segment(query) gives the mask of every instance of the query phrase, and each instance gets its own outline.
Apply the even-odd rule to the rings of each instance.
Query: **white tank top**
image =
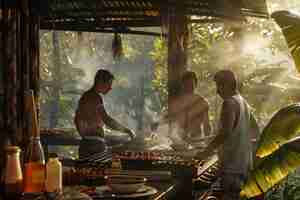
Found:
[[[246,178],[249,172],[252,167],[252,146],[250,132],[250,115],[249,108],[245,100],[239,94],[232,97],[240,106],[240,113],[238,121],[236,126],[232,133],[228,135],[223,145],[219,150],[219,157],[221,165],[221,170],[226,173],[235,173],[240,174]]]

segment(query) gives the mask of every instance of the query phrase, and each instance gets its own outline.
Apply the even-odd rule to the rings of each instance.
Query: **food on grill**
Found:
[[[131,160],[129,159],[136,160],[158,160],[160,158],[161,154],[159,152],[145,151],[127,151],[123,152],[119,152],[114,154],[114,157],[121,159],[122,159]]]

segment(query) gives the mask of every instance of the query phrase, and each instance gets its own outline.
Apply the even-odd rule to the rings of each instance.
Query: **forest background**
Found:
[[[106,108],[111,115],[139,133],[147,135],[151,123],[158,120],[163,111],[167,109],[167,41],[162,37],[122,34],[123,55],[118,59],[113,59],[112,46],[114,34],[81,32],[61,32],[40,30],[40,53],[41,77],[40,98],[41,128],[61,128],[74,130],[73,118],[80,95],[87,89],[92,86],[95,72],[101,68],[109,69],[116,77],[111,93],[105,96]],[[259,123],[260,129],[264,128],[274,114],[280,109],[292,103],[299,102],[300,96],[300,77],[279,26],[271,19],[248,18],[240,27],[235,26],[229,22],[189,24],[189,33],[187,69],[196,72],[199,80],[196,92],[206,98],[210,105],[209,116],[214,129],[216,130],[221,103],[221,99],[217,96],[215,85],[212,79],[214,73],[221,69],[228,68],[234,70],[238,77],[240,91],[250,104]],[[297,173],[290,176],[267,193],[266,199],[300,199],[300,179]],[[270,14],[278,10],[287,10],[300,12],[300,0],[267,0]],[[143,30],[161,32],[160,28],[143,29]]]
[[[114,83],[112,92],[105,97],[107,103],[106,108],[111,114],[135,130],[141,130],[147,127],[148,122],[156,120],[167,105],[167,43],[163,37],[122,34],[123,56],[115,60],[112,55],[112,42],[115,35],[106,33],[72,32],[61,32],[41,30],[40,35],[41,93],[40,103],[41,109],[41,126],[45,128],[74,128],[73,118],[80,95],[93,84],[94,75],[97,69],[104,68],[113,72],[117,78]],[[187,69],[196,72],[199,80],[197,92],[208,100],[210,104],[210,120],[216,127],[221,100],[216,94],[215,84],[212,80],[212,76],[217,70],[227,68],[234,70],[238,77],[240,84],[239,88],[242,94],[246,98],[253,109],[261,128],[263,128],[273,114],[281,108],[300,99],[300,77],[297,72],[283,36],[279,27],[272,19],[265,19],[249,18],[238,28],[229,22],[194,24],[189,24],[189,40],[187,52],[188,56]],[[300,2],[296,0],[267,0],[270,13],[284,9],[296,11],[300,9]],[[161,32],[160,28],[151,28],[151,31]]]

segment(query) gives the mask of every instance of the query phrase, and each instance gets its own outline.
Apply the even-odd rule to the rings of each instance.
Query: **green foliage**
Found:
[[[152,62],[147,54],[151,51],[153,43],[153,38],[142,36],[138,37],[122,35],[122,40],[124,52],[124,58],[117,60],[113,60],[111,46],[112,38],[112,34],[79,33],[71,32],[57,32],[59,40],[59,62],[55,56],[55,50],[53,44],[53,32],[45,31],[41,33],[41,99],[40,97],[41,109],[42,127],[48,127],[52,117],[57,118],[56,127],[74,127],[73,120],[74,113],[80,95],[92,85],[95,72],[100,68],[106,68],[113,72],[116,77],[111,94],[107,97],[109,104],[107,107],[109,111],[119,113],[121,108],[125,107],[127,113],[137,113],[137,109],[140,109],[141,99],[143,95],[147,98],[152,98],[153,94],[153,89],[151,85],[152,77]],[[155,105],[152,109],[160,110],[160,105]],[[141,95],[140,88],[144,84],[144,93]],[[141,84],[141,77],[145,81]]]
[[[275,12],[271,15],[275,18],[276,21],[282,29],[282,32],[285,37],[286,40],[296,65],[296,66],[299,72],[300,70],[300,30],[299,26],[300,22],[300,15],[298,14],[287,11],[277,11],[279,12]]]
[[[300,166],[300,152],[298,147],[300,140],[296,137],[299,135],[300,123],[300,117],[299,112],[300,108],[300,104],[293,104],[282,109],[273,116],[269,123],[264,129],[259,141],[256,154],[260,159],[256,160],[256,164],[255,169],[251,172],[249,177],[240,194],[249,198],[265,193],[281,181]]]
[[[260,162],[251,173],[246,183],[243,187],[241,192],[241,196],[245,196],[249,198],[254,197],[266,192],[286,177],[290,173],[295,171],[300,165],[300,153],[291,148],[287,143],[279,149],[270,156],[267,157]]]
[[[152,58],[155,62],[154,74],[154,78],[152,82],[153,86],[160,94],[160,100],[164,106],[167,102],[167,94],[168,96],[167,83],[168,78],[167,71],[167,46],[165,41],[161,39],[156,39],[154,43],[154,48],[152,52],[150,54]]]
[[[296,172],[297,173],[292,173],[284,180],[280,182],[265,194],[265,200],[283,200],[281,199],[290,200],[299,200],[300,198],[300,192],[299,194],[300,188],[300,178],[298,173]]]
[[[279,147],[295,137],[299,136],[300,124],[300,117],[299,112],[300,108],[300,104],[293,104],[286,107],[277,112],[264,129],[260,138],[258,146],[256,153],[257,156],[262,158],[269,155],[279,148]]]

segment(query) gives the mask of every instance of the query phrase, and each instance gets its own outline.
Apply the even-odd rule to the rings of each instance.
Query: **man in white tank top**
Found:
[[[239,93],[237,89],[237,81],[233,72],[229,70],[221,70],[215,74],[214,80],[215,80],[217,88],[217,92],[223,100],[220,122],[220,127],[218,135],[214,139],[207,147],[204,152],[199,152],[196,157],[199,159],[207,159],[217,148],[220,165],[220,169],[221,185],[224,190],[224,195],[222,199],[229,200],[238,200],[241,187],[248,175],[248,173],[252,166],[253,141],[257,138],[259,130],[255,119],[249,110],[249,107],[246,101]]]

